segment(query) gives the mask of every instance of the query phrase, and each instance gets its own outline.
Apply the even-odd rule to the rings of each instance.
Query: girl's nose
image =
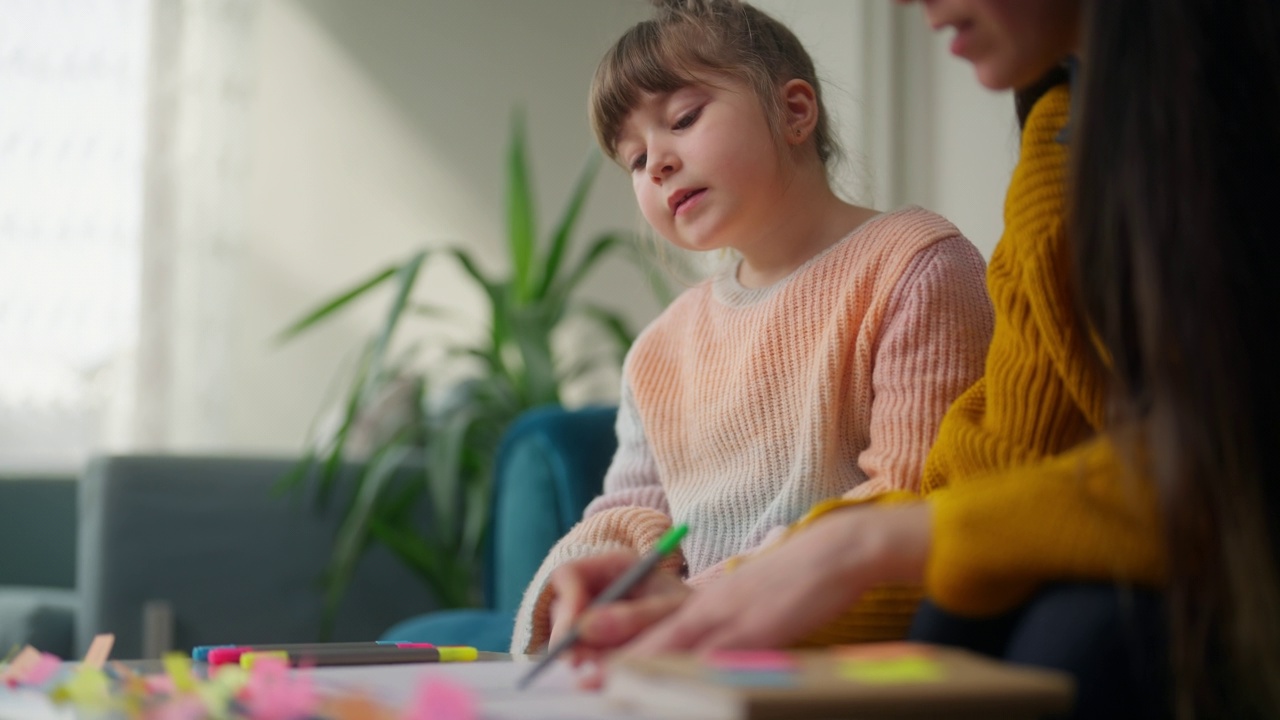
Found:
[[[648,172],[653,183],[660,184],[677,170],[679,166],[678,160],[673,153],[664,153],[662,154],[650,154]]]

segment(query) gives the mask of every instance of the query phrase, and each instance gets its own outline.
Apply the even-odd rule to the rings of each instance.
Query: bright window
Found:
[[[0,0],[0,205],[0,470],[31,468],[49,470],[74,469],[84,460],[99,434],[107,376],[116,371],[137,342],[147,65],[148,0]]]

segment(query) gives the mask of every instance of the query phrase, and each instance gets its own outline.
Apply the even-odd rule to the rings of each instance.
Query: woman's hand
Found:
[[[927,503],[905,505],[849,507],[821,517],[769,551],[759,554],[718,580],[703,587],[678,606],[667,605],[664,609],[676,611],[622,650],[626,654],[643,655],[675,651],[702,651],[714,649],[784,647],[842,614],[870,587],[885,582],[921,582],[930,546],[930,517]],[[592,620],[603,627],[635,629],[619,605],[595,610]],[[659,614],[653,611],[645,617],[651,622]]]
[[[652,572],[626,595],[625,599],[601,608],[587,610],[587,606],[615,580],[641,559],[634,552],[618,551],[571,562],[555,570],[549,579],[554,599],[551,614],[550,646],[554,646],[576,622],[580,623],[579,638],[572,651],[575,665],[621,646],[658,621],[674,612],[691,592],[676,574],[659,569]]]

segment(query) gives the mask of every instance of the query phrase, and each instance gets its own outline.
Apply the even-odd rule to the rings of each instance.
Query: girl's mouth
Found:
[[[673,197],[673,214],[679,215],[693,207],[704,194],[706,190],[704,187],[699,189],[686,191]]]

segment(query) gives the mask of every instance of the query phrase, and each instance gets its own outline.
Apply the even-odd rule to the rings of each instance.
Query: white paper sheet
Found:
[[[516,689],[517,682],[532,666],[532,661],[518,658],[510,662],[440,663],[315,668],[312,672],[318,688],[334,692],[360,690],[396,709],[404,709],[424,678],[433,675],[464,685],[474,691],[479,700],[481,717],[485,720],[656,720],[650,716],[638,715],[608,701],[599,694],[578,689],[572,668],[566,663],[555,663],[545,671],[525,690]]]
[[[76,720],[77,715],[69,706],[56,706],[45,693],[28,689],[10,689],[0,686],[0,718],[7,720]]]

